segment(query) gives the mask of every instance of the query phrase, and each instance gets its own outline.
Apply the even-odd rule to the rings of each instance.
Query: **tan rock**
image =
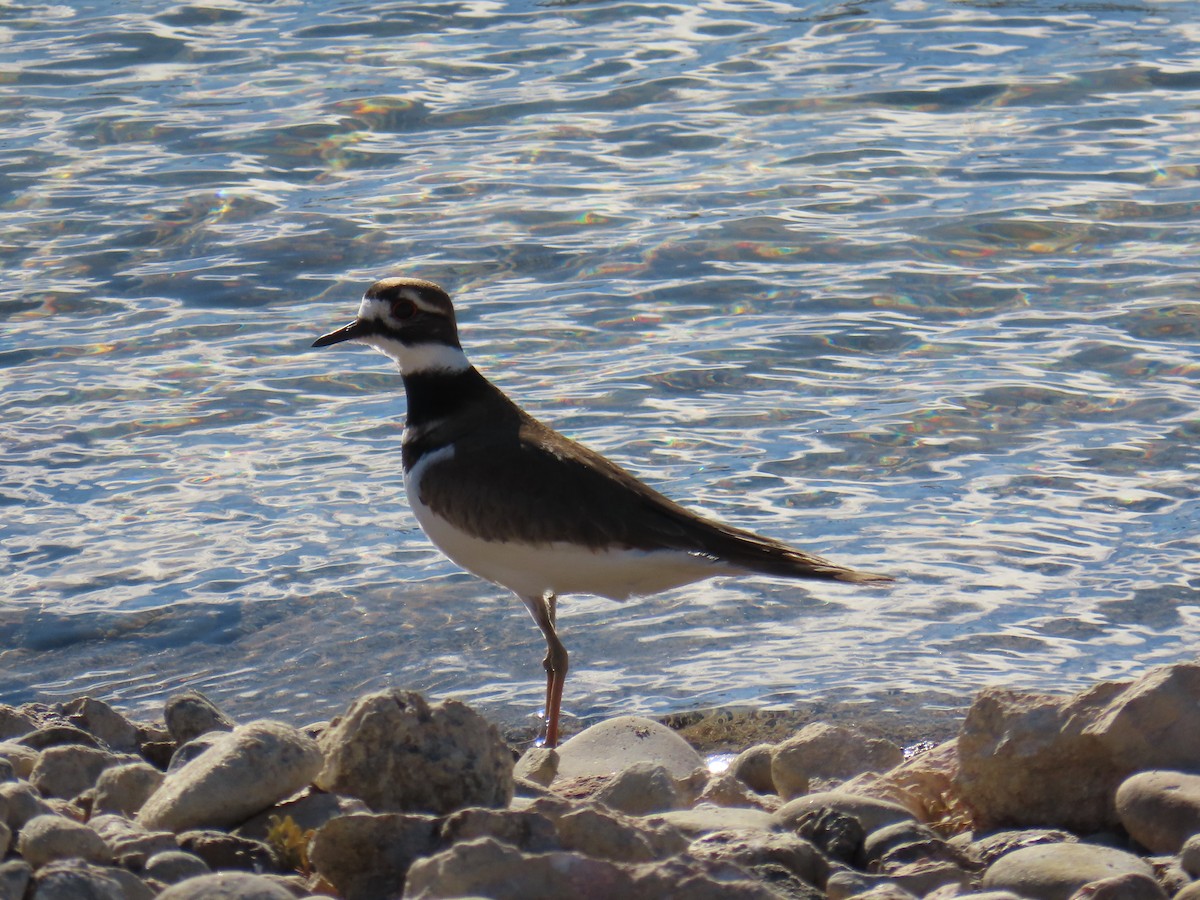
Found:
[[[101,836],[88,826],[57,815],[40,815],[28,821],[20,831],[17,849],[21,856],[37,870],[53,861],[76,858],[96,863],[107,863],[113,860],[112,850]]]
[[[1071,896],[1070,900],[1169,900],[1168,895],[1154,878],[1140,873],[1127,873],[1091,882],[1078,890]]]
[[[775,746],[771,755],[771,779],[781,798],[791,799],[807,792],[811,783],[823,790],[858,774],[869,771],[883,772],[892,769],[903,761],[903,750],[892,742],[870,736],[855,728],[818,722],[807,725],[791,738]]]
[[[1117,787],[1131,772],[1153,768],[1200,769],[1200,705],[1194,701],[1200,693],[1200,662],[1155,668],[1132,683],[1103,682],[1070,698],[995,688],[980,692],[969,711],[959,739],[960,772],[956,782],[967,802],[975,809],[978,826],[1048,826],[1089,833],[1115,826],[1118,821],[1113,799]]]
[[[108,751],[85,746],[69,745],[52,746],[42,750],[30,776],[30,783],[45,797],[71,799],[95,784],[100,775],[105,769],[131,760],[122,758]]]
[[[167,777],[138,813],[137,822],[147,828],[178,832],[197,827],[230,827],[240,823],[308,785],[320,769],[323,760],[316,742],[296,729],[282,723],[263,720],[240,727],[226,734],[204,753]]]
[[[557,749],[558,761],[557,779],[612,775],[638,763],[648,763],[661,766],[675,779],[689,778],[695,770],[705,768],[704,759],[684,739],[667,727],[651,720],[633,716],[622,716],[599,723],[572,737]]]
[[[981,888],[987,890],[1009,890],[1031,900],[1068,900],[1081,888],[1090,883],[1122,875],[1135,874],[1153,878],[1154,872],[1150,865],[1133,854],[1100,845],[1081,843],[1063,843],[1026,847],[1003,856],[989,867],[981,880]]]
[[[326,761],[315,782],[324,790],[360,798],[376,811],[445,813],[469,806],[506,807],[513,797],[513,756],[495,728],[467,706],[451,699],[431,706],[417,693],[396,690],[367,695],[355,701],[345,715],[334,720],[319,740]]]
[[[1200,775],[1168,771],[1146,771],[1134,775],[1122,782],[1116,793],[1116,809],[1122,825],[1137,842],[1154,853],[1178,854],[1188,838],[1200,832]]]
[[[94,813],[115,813],[131,817],[137,813],[151,795],[160,787],[164,777],[163,773],[147,763],[136,762],[108,768],[101,772],[96,782],[92,808]]]
[[[407,873],[414,860],[434,852],[440,845],[439,820],[429,815],[383,813],[379,814],[353,814],[332,819],[316,831],[309,845],[309,858],[316,871],[333,886],[345,900],[375,900],[386,897],[398,897],[404,890]]]

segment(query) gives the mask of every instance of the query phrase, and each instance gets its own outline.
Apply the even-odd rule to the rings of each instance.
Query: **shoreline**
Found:
[[[1072,695],[985,688],[964,711],[941,707],[919,720],[905,706],[816,702],[788,710],[725,708],[650,718],[621,716],[590,724],[552,750],[532,747],[533,728],[500,728],[457,700],[429,703],[416,693],[394,690],[363,695],[332,721],[299,728],[269,720],[237,722],[197,691],[176,695],[165,704],[162,721],[138,722],[93,697],[0,709],[0,897],[231,898],[343,897],[349,900],[478,896],[501,899],[564,896],[657,900],[666,897],[940,900],[971,896],[1010,900],[1200,900],[1200,686],[1200,662],[1154,668],[1129,682],[1101,682]]]

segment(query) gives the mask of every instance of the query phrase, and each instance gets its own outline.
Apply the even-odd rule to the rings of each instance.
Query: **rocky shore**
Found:
[[[518,758],[494,726],[455,700],[431,705],[414,692],[394,691],[363,696],[333,722],[302,728],[265,720],[237,724],[197,692],[170,698],[162,722],[133,722],[101,700],[85,697],[58,705],[0,706],[0,900],[289,900],[293,898],[584,898],[728,900],[951,900],[1200,900],[1200,662],[1154,668],[1133,682],[1105,682],[1072,696],[989,688],[975,698],[955,739],[913,752],[844,723],[811,722],[778,742],[747,747],[719,772],[675,731],[645,718],[621,717],[591,727],[555,750],[530,749]]]

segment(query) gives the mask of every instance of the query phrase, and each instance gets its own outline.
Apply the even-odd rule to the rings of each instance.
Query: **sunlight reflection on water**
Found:
[[[215,7],[147,5],[113,16],[104,5],[11,7],[0,14],[6,32],[0,319],[2,563],[0,701],[95,694],[145,706],[186,685],[206,690],[237,711],[307,718],[337,710],[359,690],[393,684],[463,698],[515,719],[538,700],[540,639],[514,599],[457,571],[424,541],[404,501],[397,455],[404,401],[384,359],[364,353],[309,353],[311,337],[348,319],[365,284],[391,271],[438,279],[455,293],[472,358],[531,410],[702,510],[854,564],[903,576],[888,592],[750,580],[693,586],[624,606],[570,597],[561,622],[574,664],[567,703],[574,713],[662,712],[720,703],[783,704],[816,697],[902,706],[902,696],[953,706],[986,682],[1059,689],[1191,656],[1197,638],[1200,282],[1193,256],[1200,198],[1195,100],[1200,39],[1185,4],[917,3],[892,5],[491,3],[276,6],[231,2]]]

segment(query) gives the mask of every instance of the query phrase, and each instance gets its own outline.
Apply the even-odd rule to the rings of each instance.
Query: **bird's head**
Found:
[[[322,347],[348,341],[363,343],[393,358],[406,375],[441,370],[458,371],[470,368],[458,339],[455,314],[451,299],[443,289],[434,283],[414,278],[392,277],[375,282],[363,295],[356,319],[347,325],[318,338],[311,346]]]

